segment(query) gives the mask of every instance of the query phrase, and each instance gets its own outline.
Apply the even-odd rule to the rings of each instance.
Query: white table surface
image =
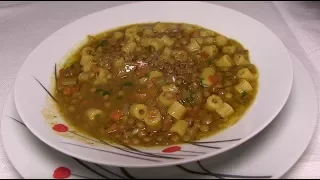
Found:
[[[0,110],[1,112],[6,98],[15,80],[16,75],[23,62],[29,53],[43,40],[52,33],[67,24],[83,16],[93,12],[131,2],[44,2],[28,2],[9,7],[1,7],[1,0],[0,3]],[[316,85],[318,96],[320,95],[320,76],[318,76],[320,71],[320,2],[312,2],[210,2],[212,3],[231,8],[244,13],[260,21],[270,28],[285,44],[305,65],[311,74]],[[320,126],[318,126],[312,142],[307,150],[296,165],[286,174],[284,178],[320,178]],[[1,142],[0,143],[0,178],[22,178],[8,160]],[[108,21],[108,16],[105,20]]]

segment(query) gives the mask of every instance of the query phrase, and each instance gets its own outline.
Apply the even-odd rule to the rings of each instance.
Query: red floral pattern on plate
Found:
[[[56,124],[55,127],[54,125],[52,129],[55,131],[60,132],[67,132],[68,131],[68,127],[62,124]]]
[[[67,168],[63,167],[60,167],[58,168],[54,171],[53,178],[58,179],[64,179],[69,178],[71,174],[71,170]]]
[[[166,147],[163,151],[162,149],[162,152],[167,153],[171,153],[176,152],[181,150],[181,147],[179,146],[172,146],[167,148]]]

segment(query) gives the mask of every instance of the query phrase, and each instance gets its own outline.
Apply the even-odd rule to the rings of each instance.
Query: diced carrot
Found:
[[[118,125],[115,123],[113,124],[106,130],[108,134],[113,133],[119,131],[120,128],[119,125]]]
[[[136,74],[138,78],[144,77],[149,73],[150,69],[148,67],[144,67],[136,70]]]
[[[99,67],[96,65],[95,64],[91,65],[91,68],[90,68],[92,72],[96,72],[95,73],[99,72]]]
[[[214,87],[218,82],[218,77],[214,75],[210,75],[209,78],[209,80]]]
[[[154,78],[151,79],[151,80],[147,82],[147,88],[154,88],[155,86],[154,82],[153,81]]]
[[[204,59],[204,58],[208,58],[208,54],[206,52],[202,51],[200,54],[201,58]]]
[[[200,31],[197,30],[193,32],[191,36],[194,38],[196,38],[200,37]]]
[[[64,95],[69,95],[67,96],[72,95],[73,92],[71,87],[64,87],[63,92]]]
[[[112,112],[111,115],[111,119],[116,120],[117,121],[118,119],[119,121],[122,116],[123,115],[121,111],[120,110],[116,110]]]
[[[72,87],[71,90],[72,88],[72,93],[74,93],[78,92],[78,87]]]

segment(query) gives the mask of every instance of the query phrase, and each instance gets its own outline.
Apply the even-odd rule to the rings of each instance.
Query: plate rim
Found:
[[[160,165],[151,165],[153,167],[161,167],[171,165],[175,165],[197,161],[212,157],[228,151],[236,147],[241,145],[254,137],[267,127],[277,116],[281,111],[284,107],[287,102],[292,90],[293,82],[293,64],[289,54],[288,50],[285,45],[273,31],[265,25],[256,19],[241,12],[230,8],[214,4],[210,4],[205,2],[192,1],[188,3],[208,4],[212,6],[216,6],[223,9],[241,14],[247,18],[252,19],[256,23],[262,26],[276,37],[280,44],[286,52],[286,56],[288,56],[290,67],[290,86],[287,87],[286,92],[286,97],[284,97],[282,102],[278,105],[282,108],[278,108],[276,112],[275,110],[266,122],[254,131],[249,134],[245,136],[235,143],[219,150],[216,154],[209,153],[205,154],[195,158],[189,158],[181,161],[169,162],[165,162]],[[39,136],[38,132],[32,128],[30,128],[30,124],[25,123],[29,130],[39,139],[46,144],[60,152],[79,159],[91,162],[112,166],[134,167],[141,168],[150,166],[150,164],[134,166],[132,165],[126,165],[126,163],[122,163],[116,162],[112,163],[104,161],[94,161],[91,159],[75,154],[71,151],[56,145],[48,141],[45,137]],[[54,32],[49,35],[39,44],[33,49],[24,62],[18,71],[17,80],[21,75],[23,67],[27,64],[30,56],[39,47],[52,35],[59,32],[66,27],[72,24],[75,24],[83,19],[93,15],[99,13],[113,9],[120,8],[125,6],[129,6],[133,4],[144,4],[151,3],[148,1],[144,1],[140,2],[135,2],[117,6],[110,8],[104,9],[88,14],[77,19],[63,26]],[[17,91],[16,87],[18,83],[15,80],[14,87],[14,98],[15,104],[20,101],[16,97]],[[21,110],[18,105],[16,108],[20,115]],[[21,116],[21,119],[23,116],[23,112]]]

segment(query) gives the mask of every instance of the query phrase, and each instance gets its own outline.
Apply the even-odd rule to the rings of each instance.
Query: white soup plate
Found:
[[[292,54],[293,63],[295,72],[292,92],[284,108],[271,124],[264,130],[252,139],[228,152],[200,161],[178,166],[173,166],[158,168],[121,168],[99,165],[82,161],[78,159],[70,157],[55,150],[43,143],[30,132],[23,123],[16,110],[12,92],[10,93],[4,106],[1,122],[1,135],[3,144],[8,157],[13,165],[23,178],[29,179],[36,178],[43,178],[48,179],[52,178],[89,179],[108,178],[113,179],[117,178],[156,179],[179,179],[238,178],[244,179],[253,178],[268,178],[277,179],[283,176],[298,160],[306,149],[311,140],[317,125],[317,119],[319,112],[315,88],[310,75],[301,62]]]
[[[284,44],[269,29],[259,22],[241,13],[227,8],[200,2],[140,2],[108,9],[88,15],[64,27],[52,34],[33,50],[23,65],[18,74],[14,89],[14,96],[17,109],[26,126],[41,140],[50,146],[66,154],[83,160],[100,164],[125,167],[155,167],[182,164],[211,157],[231,149],[243,143],[254,136],[262,130],[275,118],[287,101],[292,87],[293,75],[292,63]],[[89,35],[98,33],[113,28],[125,25],[146,22],[158,22],[156,21],[173,22],[183,22],[199,25],[211,29],[236,40],[243,44],[245,48],[249,50],[252,62],[256,65],[259,71],[259,90],[255,101],[243,118],[236,124],[220,133],[197,142],[175,146],[159,148],[139,148],[125,147],[102,142],[82,135],[67,124],[53,107],[54,101],[49,97],[51,89],[52,78],[54,74],[55,67],[58,63],[58,69],[68,53]]]

